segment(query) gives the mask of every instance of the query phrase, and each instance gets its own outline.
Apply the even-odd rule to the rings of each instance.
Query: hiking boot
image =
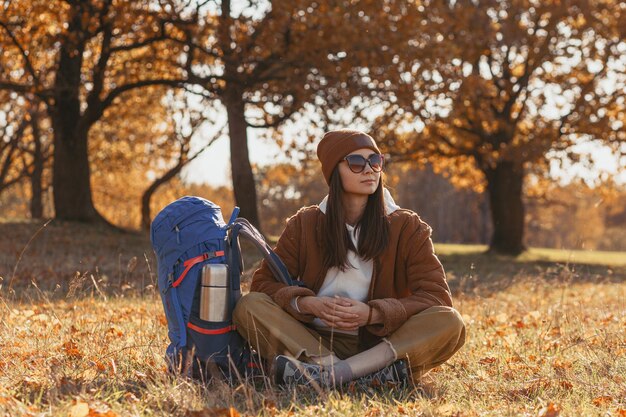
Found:
[[[380,370],[359,378],[358,382],[370,386],[379,386],[389,383],[401,385],[408,385],[411,379],[410,372],[407,361],[404,359],[400,359]]]
[[[274,382],[279,385],[286,385],[290,386],[297,385],[310,385],[327,386],[329,381],[328,373],[324,371],[320,365],[306,363],[284,355],[280,355],[275,358],[273,372]]]

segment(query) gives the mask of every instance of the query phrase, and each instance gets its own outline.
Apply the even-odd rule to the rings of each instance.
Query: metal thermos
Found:
[[[207,264],[202,269],[200,303],[200,311],[199,315],[201,320],[216,322],[227,320],[229,311],[231,297],[228,276],[228,267],[224,264]]]

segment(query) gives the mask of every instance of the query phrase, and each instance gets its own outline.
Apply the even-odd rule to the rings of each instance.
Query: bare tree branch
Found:
[[[272,120],[262,124],[254,124],[250,122],[246,123],[248,127],[258,129],[260,128],[265,129],[270,128],[274,128],[278,126],[286,120],[290,118],[295,112],[295,109],[285,113],[279,116],[271,119]]]
[[[115,46],[110,48],[110,53],[115,53],[125,51],[129,51],[151,45],[157,42],[168,40],[172,40],[166,35],[161,33],[161,35],[151,38],[138,42],[126,45]]]
[[[3,90],[8,90],[13,91],[19,93],[29,93],[32,87],[28,85],[20,84],[8,81],[0,81],[0,89]]]
[[[102,100],[102,110],[106,109],[106,108],[112,104],[115,98],[116,98],[125,92],[135,89],[148,86],[158,86],[156,85],[168,86],[176,88],[180,88],[184,85],[187,80],[183,79],[153,79],[151,80],[144,80],[125,84],[115,88],[110,92],[108,94],[104,100]]]
[[[7,24],[0,20],[0,27],[4,28],[14,44],[19,50],[22,57],[25,63],[26,68],[33,78],[34,85],[37,87],[40,85],[40,81],[33,67],[28,54],[10,29]]]
[[[28,120],[24,116],[16,130],[8,142],[0,141],[0,154],[6,152],[0,168],[0,191],[1,191],[16,183],[23,178],[26,171],[26,163],[19,174],[15,175],[12,179],[7,180],[7,176],[12,166],[13,166],[15,153],[19,150],[19,143],[28,125]]]
[[[104,86],[104,82],[106,67],[111,56],[110,47],[112,39],[112,30],[111,26],[103,23],[101,18],[103,34],[100,56],[96,65],[93,70],[93,87],[86,100],[88,104],[88,108],[93,108],[101,105],[100,98],[99,98]]]

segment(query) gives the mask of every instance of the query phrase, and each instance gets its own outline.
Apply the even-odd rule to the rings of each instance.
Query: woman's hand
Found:
[[[370,312],[370,306],[360,301],[338,296],[332,297],[323,297],[307,296],[298,299],[298,306],[303,313],[311,314],[317,317],[328,326],[343,330],[349,331],[356,330],[360,327],[366,325]]]
[[[297,302],[300,311],[307,314],[311,314],[318,318],[328,326],[331,327],[343,328],[342,326],[346,323],[353,321],[357,316],[352,312],[343,310],[351,305],[350,304],[333,297],[326,297],[308,296],[299,298]]]

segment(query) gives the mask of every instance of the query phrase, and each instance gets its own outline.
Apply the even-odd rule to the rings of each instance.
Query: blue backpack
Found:
[[[253,364],[250,360],[250,350],[244,339],[240,336],[232,322],[232,312],[241,295],[240,280],[243,267],[238,236],[243,236],[255,244],[267,261],[276,278],[289,285],[294,285],[285,266],[265,241],[262,235],[245,219],[238,218],[239,208],[235,208],[228,223],[224,222],[220,207],[204,198],[186,196],[166,206],[154,219],[151,226],[151,242],[157,258],[159,289],[167,320],[170,344],[165,352],[170,371],[205,380],[220,374],[231,380],[235,377],[245,374]]]

